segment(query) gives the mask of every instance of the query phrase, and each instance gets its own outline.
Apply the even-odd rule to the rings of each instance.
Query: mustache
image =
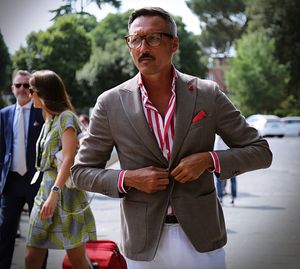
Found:
[[[143,53],[139,56],[138,61],[140,62],[144,59],[149,59],[150,58],[154,60],[155,60],[155,57],[150,54],[151,53],[146,52],[144,53]]]

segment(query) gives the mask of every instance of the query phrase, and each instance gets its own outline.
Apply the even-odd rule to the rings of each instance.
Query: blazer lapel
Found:
[[[171,166],[182,145],[183,142],[187,134],[191,124],[194,110],[196,101],[196,93],[197,95],[196,86],[196,78],[189,76],[183,74],[177,71],[178,77],[176,81],[176,110],[175,112],[176,118],[175,135],[174,140],[170,162],[170,166]]]
[[[124,111],[137,135],[138,135],[145,145],[153,154],[159,161],[163,163],[167,166],[168,164],[167,160],[166,160],[161,151],[149,125],[144,114],[140,93],[138,86],[138,75],[133,78],[133,79],[129,81],[128,88],[121,90],[120,93],[121,101]]]
[[[13,134],[14,136],[13,128],[14,116],[16,109],[16,104],[14,104],[11,108],[8,114],[7,123],[7,127],[4,127],[6,131],[6,133],[5,135],[10,138],[9,142],[9,146],[11,153],[13,149]]]
[[[29,123],[28,127],[27,142],[27,152],[28,150],[28,149],[31,145],[32,143],[31,142],[33,138],[32,135],[33,137],[33,126],[35,118],[34,111],[34,106],[32,105],[30,109]]]

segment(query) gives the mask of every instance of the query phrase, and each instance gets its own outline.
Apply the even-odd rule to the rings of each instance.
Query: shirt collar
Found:
[[[141,73],[139,73],[138,82],[138,83],[142,96],[144,96],[143,101],[144,99],[144,105],[148,100],[148,94],[146,88],[144,86],[142,79]],[[174,66],[172,66],[173,76],[171,91],[172,91],[172,95],[176,95],[175,90],[175,83],[177,78],[178,78],[176,70]]]
[[[17,101],[16,105],[16,109],[21,109],[19,108],[26,109],[30,109],[32,105],[33,101],[31,100],[23,106],[20,106],[20,105]]]

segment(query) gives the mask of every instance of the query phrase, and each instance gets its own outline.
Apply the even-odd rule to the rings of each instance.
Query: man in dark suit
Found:
[[[18,70],[13,78],[12,91],[16,99],[16,103],[0,110],[0,193],[1,197],[0,218],[0,269],[9,269],[11,265],[14,250],[15,240],[21,213],[26,202],[28,206],[30,212],[34,202],[34,198],[40,186],[40,180],[34,184],[30,184],[32,178],[35,172],[36,142],[40,133],[44,121],[41,110],[34,108],[29,93],[29,83],[30,73],[23,70]],[[21,124],[22,129],[18,128]],[[25,145],[24,149],[21,148]]]
[[[225,224],[222,209],[216,195],[213,172],[220,174],[221,180],[252,170],[269,167],[272,160],[272,155],[267,142],[258,135],[257,131],[246,123],[245,119],[213,81],[204,80],[179,72],[172,63],[173,54],[177,51],[179,44],[175,22],[167,12],[159,8],[143,8],[132,13],[128,22],[129,35],[125,39],[134,62],[139,72],[135,77],[100,95],[93,110],[87,136],[83,140],[72,168],[72,173],[75,184],[80,188],[114,197],[121,197],[121,227],[122,231],[121,248],[126,257],[129,269],[173,268],[198,269],[222,269],[226,268],[224,246],[227,240]],[[117,151],[121,169],[104,169],[114,147]],[[215,133],[219,134],[231,148],[224,151],[213,151]]]

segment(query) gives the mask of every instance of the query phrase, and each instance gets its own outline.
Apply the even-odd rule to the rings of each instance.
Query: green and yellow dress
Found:
[[[55,155],[62,148],[59,129],[62,133],[68,128],[72,128],[76,131],[77,135],[81,132],[80,125],[76,116],[72,111],[63,111],[60,116],[56,116],[49,122],[45,122],[37,143],[37,150],[42,149],[40,159],[37,153],[37,160],[36,165],[39,170],[43,172],[43,176],[39,191],[35,199],[33,208],[30,217],[27,245],[40,248],[55,249],[71,249],[87,241],[97,240],[95,222],[93,214],[88,204],[88,200],[85,192],[75,188],[70,189],[66,187],[62,189],[58,203],[53,216],[51,219],[41,220],[39,214],[43,204],[48,197],[57,176],[57,161]],[[81,212],[78,214],[75,212]]]

